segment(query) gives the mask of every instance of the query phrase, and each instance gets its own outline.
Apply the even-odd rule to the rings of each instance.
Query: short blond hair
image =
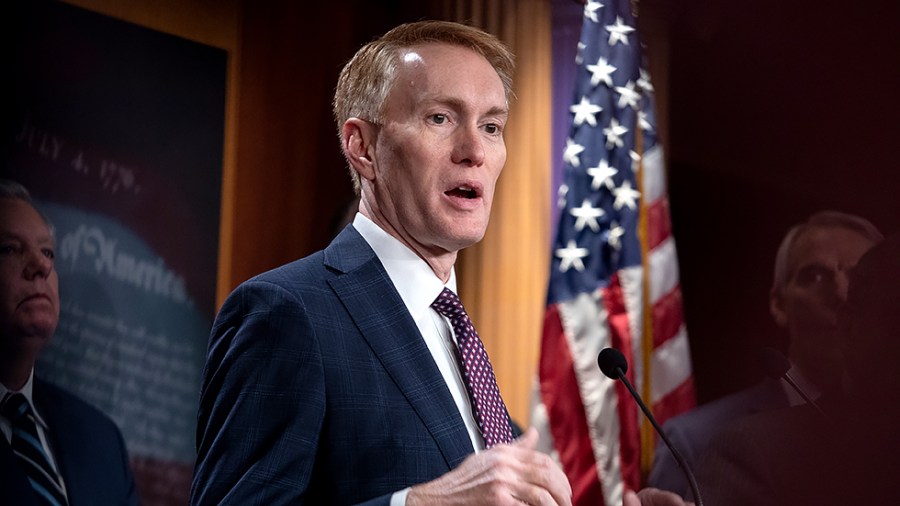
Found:
[[[402,50],[429,43],[441,43],[467,48],[484,57],[495,70],[502,81],[507,101],[513,96],[512,85],[515,62],[513,53],[495,36],[473,27],[459,23],[444,21],[420,21],[400,25],[359,49],[343,68],[339,77],[333,101],[333,112],[340,138],[343,125],[348,119],[356,117],[378,124],[383,124],[384,105],[396,78],[398,52]],[[358,174],[350,167],[355,193],[359,194],[360,182]]]

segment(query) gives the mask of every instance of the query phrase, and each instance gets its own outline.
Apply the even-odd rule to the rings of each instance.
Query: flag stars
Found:
[[[570,110],[574,115],[574,124],[578,126],[582,125],[585,121],[593,127],[597,126],[596,114],[602,111],[604,109],[598,105],[591,103],[586,96],[583,96],[579,104],[571,105]]]
[[[584,8],[584,17],[590,19],[593,23],[598,23],[597,11],[604,6],[601,3],[596,1],[588,0]]]
[[[620,95],[617,105],[619,108],[630,107],[635,110],[637,110],[639,100],[641,96],[639,92],[635,90],[635,83],[629,80],[625,86],[615,87],[615,89]]]
[[[650,122],[648,118],[648,114],[643,111],[638,111],[638,124],[641,129],[648,132],[653,130],[653,126]]]
[[[642,157],[637,151],[633,150],[629,150],[629,156],[631,160],[631,169],[634,174],[639,170]]]
[[[615,189],[611,192],[616,196],[613,205],[614,209],[619,210],[626,206],[631,209],[636,209],[637,203],[636,201],[640,194],[637,190],[633,189],[629,180],[625,180],[620,187]]]
[[[585,199],[580,207],[574,208],[570,210],[570,214],[577,219],[574,226],[576,231],[582,231],[586,225],[590,227],[593,232],[600,232],[600,226],[597,219],[602,217],[606,214],[602,209],[594,207],[590,204],[589,200]]]
[[[629,45],[628,38],[628,34],[634,31],[633,27],[624,24],[624,23],[620,16],[616,16],[616,21],[614,25],[608,25],[605,27],[610,33],[608,42],[610,46],[615,46],[618,42],[622,42],[625,45]]]
[[[640,76],[637,81],[637,85],[641,90],[652,93],[654,90],[653,86],[651,82],[650,75],[648,71],[642,68],[639,70]]]
[[[580,160],[579,156],[585,149],[585,147],[576,143],[570,137],[566,141],[566,145],[563,156],[563,161],[575,167],[580,167]]]
[[[620,124],[616,118],[612,118],[608,127],[603,129],[603,132],[606,136],[606,148],[610,150],[613,146],[620,147],[624,147],[624,140],[620,137],[628,132],[628,128]]]
[[[556,249],[555,254],[560,260],[559,270],[564,273],[573,267],[580,272],[584,271],[585,267],[582,261],[582,259],[587,257],[589,253],[588,249],[578,247],[574,240],[569,240],[566,247]]]
[[[601,82],[605,83],[608,87],[613,87],[613,81],[611,76],[617,69],[615,66],[609,65],[608,60],[600,56],[596,65],[587,65],[586,68],[592,74],[590,82],[592,86],[596,86]]]
[[[559,209],[563,209],[566,204],[566,199],[569,189],[568,184],[562,183],[558,189],[557,196],[557,205]]]
[[[607,239],[607,243],[617,251],[621,249],[622,245],[621,239],[625,234],[625,229],[615,222],[612,222],[612,224],[608,231]]]
[[[605,185],[609,190],[615,189],[615,184],[612,178],[618,173],[618,170],[610,166],[609,165],[606,159],[601,159],[597,167],[591,167],[586,170],[587,174],[592,177],[592,181],[591,186],[592,190],[598,190],[601,185]]]

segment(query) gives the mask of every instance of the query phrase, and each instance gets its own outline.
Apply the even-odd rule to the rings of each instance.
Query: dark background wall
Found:
[[[850,4],[801,0],[751,0],[740,3],[707,1],[676,2],[643,0],[642,4],[661,7],[669,40],[669,163],[674,233],[679,247],[686,316],[692,344],[699,398],[704,401],[752,381],[759,376],[752,357],[757,344],[783,345],[784,337],[768,317],[767,298],[776,248],[788,227],[820,209],[835,209],[867,217],[886,233],[900,229],[900,180],[897,157],[900,75],[900,2],[883,0]]]
[[[691,340],[699,400],[706,401],[754,381],[760,375],[750,357],[757,344],[783,344],[768,314],[767,297],[775,249],[786,228],[825,207],[859,214],[888,232],[900,229],[900,184],[894,150],[898,138],[900,18],[895,0],[871,0],[854,4],[809,0],[640,0],[641,21],[656,80],[664,139],[667,145],[673,224],[679,250],[686,317]],[[114,0],[78,0],[73,3],[230,50],[230,81],[219,283],[220,297],[249,276],[321,248],[330,238],[332,220],[352,194],[330,115],[329,100],[339,68],[359,45],[399,22],[439,16],[448,1],[245,2],[175,1],[121,3]]]

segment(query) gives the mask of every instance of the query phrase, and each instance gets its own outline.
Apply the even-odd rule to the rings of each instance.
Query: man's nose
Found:
[[[37,278],[44,278],[48,277],[53,268],[53,260],[43,253],[45,252],[39,250],[30,250],[26,252],[24,260],[25,263],[23,271],[25,278],[31,280]]]
[[[846,303],[847,299],[849,280],[849,273],[845,271],[839,271],[835,276],[834,281],[835,297],[842,303]]]
[[[481,165],[484,161],[485,156],[484,141],[482,132],[478,129],[477,125],[471,125],[457,129],[454,149],[452,154],[454,163],[475,166]]]

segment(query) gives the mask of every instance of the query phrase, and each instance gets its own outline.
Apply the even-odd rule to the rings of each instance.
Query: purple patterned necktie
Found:
[[[459,355],[467,388],[474,405],[475,416],[484,438],[486,447],[489,448],[499,443],[507,443],[512,441],[512,432],[506,408],[500,395],[495,376],[483,344],[457,295],[446,287],[430,306],[450,320],[457,339]]]

